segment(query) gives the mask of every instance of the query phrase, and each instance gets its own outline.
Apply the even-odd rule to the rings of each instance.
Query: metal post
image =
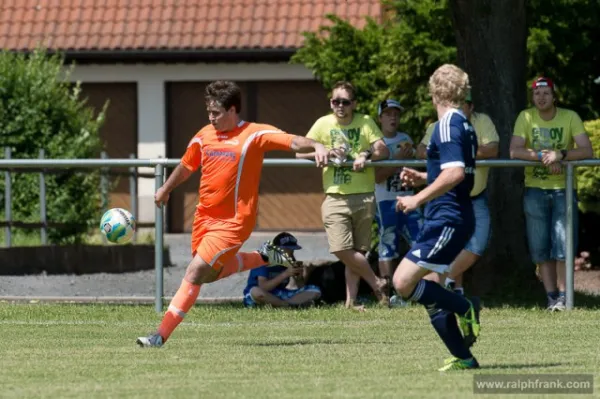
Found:
[[[109,168],[103,167],[101,170],[101,200],[103,213],[107,210],[108,206],[108,190],[109,182],[107,173]],[[103,160],[108,159],[107,152],[103,151],[101,153],[101,157]]]
[[[107,167],[101,167],[100,184],[101,200],[101,204],[102,214],[108,210],[108,187],[109,183],[107,173]],[[105,160],[109,157],[106,152],[102,150],[101,155],[101,159]],[[104,234],[102,234],[102,240],[105,245],[108,243],[108,240]]]
[[[574,243],[574,222],[576,209],[574,209],[574,167],[571,163],[567,163],[566,172],[566,246],[566,306],[567,310],[573,309],[574,303],[574,262],[575,252]]]
[[[40,219],[42,226],[40,231],[41,237],[41,245],[47,245],[47,220],[46,197],[46,190],[44,170],[40,172],[39,180],[40,202]],[[39,159],[44,159],[45,157],[44,149],[39,149]]]
[[[155,281],[156,288],[155,299],[155,307],[157,312],[161,313],[163,310],[163,207],[156,207],[155,210]],[[164,166],[158,163],[155,167],[155,192],[163,185],[164,171]]]
[[[11,174],[8,169],[5,173],[5,221],[8,223],[12,222],[11,207]],[[6,247],[11,248],[11,229],[10,224],[5,227],[5,241]],[[11,147],[5,147],[4,156],[5,161],[11,159]]]
[[[129,170],[130,174],[129,175],[129,184],[130,192],[131,212],[137,223],[138,219],[138,204],[137,181],[137,167],[130,167]],[[137,230],[132,238],[135,243],[137,240]],[[134,159],[136,158],[135,154],[130,154],[129,158]]]

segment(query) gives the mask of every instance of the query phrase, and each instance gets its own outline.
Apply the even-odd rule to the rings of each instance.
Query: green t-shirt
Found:
[[[355,113],[352,122],[348,125],[340,125],[333,114],[322,117],[316,121],[309,131],[306,136],[324,145],[328,150],[346,144],[350,149],[347,161],[353,160],[362,152],[370,149],[373,142],[383,138],[381,131],[373,120],[367,115]],[[373,192],[375,185],[375,175],[373,167],[368,167],[360,172],[354,172],[351,167],[339,167],[329,166],[324,168],[323,175],[323,187],[326,194],[352,194]]]
[[[540,118],[539,113],[536,108],[530,108],[520,113],[515,123],[514,132],[515,136],[522,137],[526,140],[525,147],[536,151],[547,150],[560,150],[564,149],[568,150],[574,147],[574,137],[586,133],[584,126],[580,118],[576,112],[558,107],[555,117],[551,121],[546,121]],[[553,175],[549,174],[547,167],[540,165],[541,166],[525,167],[525,186],[546,189],[565,189],[565,177],[564,173]]]

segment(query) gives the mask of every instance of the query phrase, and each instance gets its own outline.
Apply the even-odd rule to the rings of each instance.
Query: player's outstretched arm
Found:
[[[297,158],[314,159],[317,167],[322,167],[327,166],[329,155],[329,150],[326,149],[324,145],[314,140],[301,136],[295,136],[292,142],[291,147],[292,151],[296,152]],[[298,155],[310,155],[310,157],[304,157]],[[306,151],[311,151],[310,153],[306,153]]]
[[[164,185],[159,188],[155,194],[155,202],[157,206],[161,206],[167,203],[171,192],[178,186],[185,181],[191,176],[193,172],[186,167],[180,164],[175,169],[164,184]]]

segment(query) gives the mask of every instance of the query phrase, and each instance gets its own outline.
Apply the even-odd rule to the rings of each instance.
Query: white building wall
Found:
[[[247,63],[227,64],[216,63],[212,64],[150,64],[76,65],[70,80],[86,83],[119,82],[137,82],[138,104],[138,139],[137,154],[139,159],[165,157],[167,128],[166,111],[166,95],[165,90],[166,82],[185,81],[211,81],[221,79],[240,81],[293,80],[314,80],[311,72],[301,65],[293,65],[286,63]],[[138,217],[140,222],[153,222],[155,214],[153,199],[155,188],[153,179],[140,179],[138,181]],[[153,168],[139,168],[138,173],[153,173]]]

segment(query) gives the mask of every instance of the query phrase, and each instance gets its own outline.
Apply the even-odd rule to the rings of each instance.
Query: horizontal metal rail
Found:
[[[127,158],[125,159],[0,159],[0,170],[8,170],[89,168],[150,167],[155,169],[155,190],[162,185],[165,167],[175,167],[181,163],[179,159],[158,158],[154,159],[139,159]],[[574,228],[573,223],[575,210],[573,206],[574,171],[575,167],[600,166],[600,159],[588,159],[590,160],[571,161],[563,162],[566,168],[567,236],[567,256],[566,260],[567,276],[567,309],[572,309],[574,304]],[[155,303],[157,312],[162,312],[164,296],[163,291],[163,264],[162,260],[163,252],[163,235],[164,215],[161,209],[157,208],[153,225],[155,229],[155,254],[156,290]],[[275,159],[264,159],[264,167],[314,167],[314,161],[291,158]],[[476,166],[491,167],[519,167],[540,165],[540,162],[500,159],[478,161]],[[385,167],[399,167],[403,166],[421,168],[426,167],[426,160],[384,160],[369,162],[370,166]],[[20,223],[14,222],[10,223],[4,222],[0,226],[6,226],[10,224],[16,227]],[[344,162],[342,166],[351,167],[353,162]],[[35,223],[36,227],[42,225]]]

